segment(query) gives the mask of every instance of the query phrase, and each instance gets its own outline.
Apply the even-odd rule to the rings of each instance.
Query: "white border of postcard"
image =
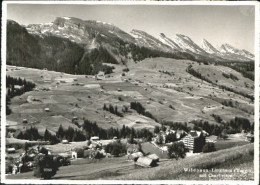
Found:
[[[232,2],[214,1],[159,1],[94,1],[6,1],[2,3],[2,25],[1,56],[2,66],[1,77],[2,81],[1,92],[1,137],[1,172],[1,180],[0,182],[8,184],[177,184],[237,184],[250,185],[255,184],[255,185],[259,184],[259,77],[260,79],[259,72],[259,32],[260,28],[259,11],[260,11],[258,2],[246,1],[230,1]],[[112,180],[82,180],[84,181],[76,180],[35,180],[23,179],[11,180],[5,178],[5,136],[6,132],[5,128],[6,112],[5,107],[6,95],[6,91],[5,87],[6,83],[6,32],[7,10],[7,4],[65,4],[104,5],[195,5],[208,5],[212,6],[223,5],[227,6],[246,5],[250,5],[255,7],[255,67],[255,107],[254,111],[255,113],[254,117],[255,123],[254,162],[254,181],[203,181],[181,180],[155,180],[151,181],[129,180],[122,180],[118,181]]]

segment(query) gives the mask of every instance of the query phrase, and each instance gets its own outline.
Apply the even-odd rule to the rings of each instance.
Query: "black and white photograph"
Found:
[[[3,183],[11,184],[32,183],[78,182],[85,183],[148,182],[158,181],[165,182],[217,182],[249,184],[258,184],[259,148],[259,120],[255,113],[259,108],[259,95],[255,92],[259,82],[259,52],[258,27],[257,22],[259,11],[258,4],[252,2],[211,4],[207,3],[159,2],[56,2],[52,1],[40,2],[5,2],[3,7],[2,60],[1,124],[2,140],[1,177]]]

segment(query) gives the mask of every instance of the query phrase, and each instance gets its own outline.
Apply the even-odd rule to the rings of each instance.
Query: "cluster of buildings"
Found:
[[[168,129],[164,132],[165,131],[160,131],[160,133],[156,135],[156,136],[153,140],[153,144],[158,148],[159,148],[163,151],[167,151],[167,145],[172,144],[172,142],[168,143],[167,144],[166,137],[170,134],[175,134],[176,138],[176,142],[183,142],[186,148],[192,153],[198,153],[202,152],[202,149],[206,142],[214,142],[216,141],[212,141],[206,138],[206,137],[210,135],[205,131],[204,130],[200,131],[192,130],[188,132],[187,132],[183,130],[174,130]],[[157,145],[156,142],[157,144],[160,136],[162,141],[162,146]]]
[[[159,162],[159,159],[158,155],[154,154],[154,153],[146,155],[143,154],[140,150],[137,145],[130,145],[127,150],[127,156],[128,160],[134,161],[136,165],[144,167],[152,167],[157,166],[157,162]]]
[[[9,166],[6,167],[11,169],[8,171],[11,172],[13,174],[21,173],[23,172],[32,170],[33,166],[33,162],[35,157],[39,154],[39,150],[33,148],[29,150],[20,154],[17,158],[15,158]],[[8,148],[7,151],[10,155],[10,153],[14,153],[16,152],[15,148]]]
[[[71,159],[84,158],[89,158],[93,159],[98,158],[105,157],[109,158],[113,156],[109,153],[105,152],[103,145],[98,136],[94,136],[90,138],[91,143],[88,145],[84,147],[80,148],[69,149],[67,152],[63,153],[62,153],[57,154]],[[61,144],[69,144],[69,141],[67,140],[62,140]],[[115,136],[111,142],[115,141],[118,139]]]

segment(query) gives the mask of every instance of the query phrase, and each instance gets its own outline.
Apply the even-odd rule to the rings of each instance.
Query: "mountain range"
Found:
[[[46,67],[55,70],[80,74],[93,74],[100,70],[104,69],[103,63],[125,63],[128,61],[139,61],[149,57],[164,57],[180,59],[188,59],[203,62],[246,62],[254,60],[254,55],[248,51],[238,49],[228,44],[224,44],[219,48],[214,47],[211,43],[204,39],[201,45],[196,44],[192,39],[187,36],[178,33],[174,38],[169,38],[163,32],[157,38],[141,30],[133,29],[129,34],[112,24],[104,22],[91,20],[83,20],[71,17],[58,17],[52,23],[38,24],[20,25],[14,21],[8,19],[7,26],[7,64],[20,65],[39,68]],[[94,66],[98,66],[97,70]]]

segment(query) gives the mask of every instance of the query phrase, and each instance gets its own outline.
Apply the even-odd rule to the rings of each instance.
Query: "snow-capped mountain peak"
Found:
[[[229,44],[225,44],[221,45],[221,46],[219,50],[222,54],[223,56],[223,54],[227,55],[240,56],[240,57],[252,60],[254,59],[254,55],[248,51],[243,49],[241,50],[234,47]]]
[[[182,50],[186,51],[190,51],[194,53],[201,54],[201,53],[205,53],[205,51],[201,48],[188,37],[184,35],[180,34],[176,34],[175,38],[173,40]]]
[[[228,44],[223,44],[222,46],[221,44],[220,51],[222,53],[231,53],[236,54],[238,51],[238,49],[237,49],[232,46]]]
[[[167,45],[173,49],[178,50],[182,50],[175,42],[167,37],[166,36],[164,33],[161,33],[159,36],[159,40],[163,43]]]
[[[159,40],[151,35],[143,31],[134,29],[130,32],[130,35],[134,37],[138,45],[139,45],[150,48],[158,50],[169,51],[170,51],[170,47]]]
[[[207,52],[208,53],[212,54],[215,53],[215,54],[220,52],[214,47],[205,39],[203,39],[201,46],[203,50]]]
[[[129,43],[154,50],[172,53],[181,52],[193,56],[197,59],[203,58],[204,61],[207,58],[217,60],[215,61],[226,60],[239,60],[246,61],[254,59],[254,55],[245,50],[240,50],[228,44],[223,44],[218,50],[208,42],[205,38],[200,46],[199,46],[189,37],[182,34],[178,34],[173,38],[169,38],[162,32],[157,39],[144,31],[133,29],[129,34],[112,24],[95,20],[82,20],[78,18],[70,17],[57,17],[52,23],[32,24],[24,26],[30,34],[34,34],[44,38],[47,35],[51,35],[68,39],[73,42],[83,44],[87,48],[97,48],[102,45],[107,44],[117,48],[120,43]]]

